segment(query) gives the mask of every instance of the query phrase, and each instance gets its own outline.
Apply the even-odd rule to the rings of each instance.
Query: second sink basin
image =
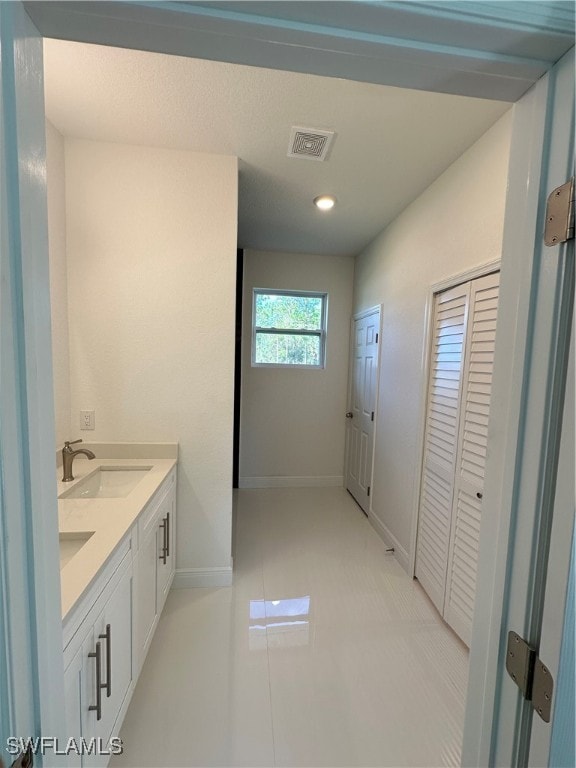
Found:
[[[111,467],[100,467],[70,489],[60,494],[58,499],[73,498],[113,498],[126,497],[146,475],[151,468],[150,466],[142,467]]]
[[[89,531],[85,532],[74,532],[66,533],[60,532],[59,536],[60,552],[60,570],[64,567],[80,549],[84,546],[94,533],[94,531]]]

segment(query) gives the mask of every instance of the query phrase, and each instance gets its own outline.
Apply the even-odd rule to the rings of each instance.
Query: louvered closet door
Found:
[[[433,324],[433,340],[431,354],[420,505],[415,575],[439,611],[443,613],[450,538],[458,432],[458,424],[462,368],[470,287],[468,283],[437,295],[435,301]]]
[[[493,370],[499,283],[499,272],[472,281],[471,286],[462,392],[462,400],[456,468],[444,617],[466,644],[470,646],[472,619],[474,610],[480,523],[485,472],[488,424]]]

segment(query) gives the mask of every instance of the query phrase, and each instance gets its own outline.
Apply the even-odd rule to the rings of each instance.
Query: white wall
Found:
[[[266,478],[265,483],[299,483],[301,477],[311,484],[342,484],[345,437],[345,418],[348,370],[348,357],[354,259],[344,256],[322,256],[245,250],[244,256],[243,353],[241,417],[240,481],[243,486],[259,485],[259,479]],[[328,313],[326,365],[324,370],[251,368],[252,293],[254,287],[265,288],[319,291],[328,293]]]
[[[96,410],[96,430],[74,434],[98,441],[176,441],[180,442],[177,569],[229,569],[231,544],[234,323],[237,219],[237,158],[79,140],[66,141],[67,240],[72,422],[76,428],[80,409]]]
[[[52,347],[56,442],[58,446],[71,437],[70,398],[70,382],[68,316],[66,240],[66,211],[64,138],[50,122],[46,120],[47,185],[50,283]]]
[[[381,365],[375,453],[372,509],[378,527],[395,547],[399,561],[408,568],[420,469],[421,404],[425,378],[422,363],[425,344],[425,309],[431,286],[444,279],[499,258],[501,253],[512,113],[508,112],[378,236],[356,260],[354,307],[355,312],[382,302]]]

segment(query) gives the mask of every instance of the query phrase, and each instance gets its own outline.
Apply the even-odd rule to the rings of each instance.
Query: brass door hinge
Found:
[[[553,246],[567,241],[574,238],[574,215],[575,193],[575,180],[573,176],[569,181],[557,188],[549,195],[546,210],[546,219],[544,235],[545,246]]]

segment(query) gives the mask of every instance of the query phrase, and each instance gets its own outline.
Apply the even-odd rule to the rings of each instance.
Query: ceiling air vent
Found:
[[[288,153],[288,157],[295,157],[320,161],[325,161],[327,157],[336,132],[316,129],[312,129],[300,127],[292,127],[290,138]]]

